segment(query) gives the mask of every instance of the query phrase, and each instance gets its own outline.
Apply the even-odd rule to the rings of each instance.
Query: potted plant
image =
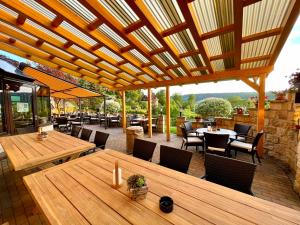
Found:
[[[275,91],[271,92],[275,95],[275,100],[286,100],[286,96],[287,90],[283,90],[279,91]]]
[[[144,176],[139,174],[136,174],[131,176],[127,179],[127,183],[128,189],[131,199],[136,200],[138,200],[145,199],[148,191],[148,187],[146,183],[146,180]]]
[[[235,107],[235,112],[240,115],[243,115],[244,113],[244,108],[239,106],[237,107]]]

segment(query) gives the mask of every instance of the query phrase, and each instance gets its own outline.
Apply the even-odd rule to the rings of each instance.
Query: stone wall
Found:
[[[271,101],[270,105],[270,109],[265,111],[264,146],[266,154],[280,160],[289,166],[293,175],[295,175],[294,186],[296,191],[300,194],[300,144],[298,138],[298,131],[295,126],[297,121],[300,116],[300,106],[294,104],[294,95],[289,93],[287,101]],[[249,135],[256,136],[257,109],[250,109],[248,115],[242,115],[236,114],[231,118],[216,118],[217,126],[222,128],[233,129],[235,123],[248,124],[252,125]],[[202,127],[202,123],[193,121],[193,127]],[[182,116],[178,121],[177,126],[181,125],[186,119]],[[181,136],[181,131],[176,134]]]

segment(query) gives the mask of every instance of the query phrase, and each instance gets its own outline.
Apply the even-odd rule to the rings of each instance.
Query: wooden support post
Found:
[[[258,104],[257,121],[257,132],[259,132],[264,129],[265,113],[265,82],[266,74],[262,74],[264,75],[260,75],[259,87],[258,96]],[[263,144],[264,142],[263,137],[262,137],[258,145],[257,151],[258,151],[259,156],[262,156],[264,151]]]
[[[168,86],[166,86],[166,140],[169,141],[170,141],[170,127],[171,123],[169,122],[171,122],[170,113],[170,87]]]
[[[150,139],[152,136],[152,95],[151,88],[148,88],[148,135]]]
[[[123,133],[127,132],[126,131],[126,121],[127,123],[126,116],[126,102],[125,91],[122,91],[122,121]]]

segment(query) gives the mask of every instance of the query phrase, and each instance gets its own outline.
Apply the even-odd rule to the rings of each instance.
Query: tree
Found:
[[[208,117],[227,117],[231,114],[232,110],[232,107],[229,101],[225,99],[221,98],[206,98],[198,103],[196,106],[196,113],[197,113],[203,117],[207,118]]]
[[[181,94],[177,93],[176,93],[170,98],[172,98],[175,103],[176,103],[179,108],[183,108],[184,104],[183,98]]]
[[[232,96],[228,98],[228,100],[231,104],[233,108],[238,107],[248,108],[253,107],[253,105],[252,101],[248,99],[244,99],[239,96]]]
[[[118,113],[120,111],[121,107],[120,108],[120,103],[114,100],[107,100],[106,103],[106,113],[113,114]],[[105,103],[102,103],[101,107],[102,111],[104,109],[104,105],[103,104]]]
[[[196,102],[196,95],[191,94],[191,96],[190,94],[187,100],[186,105],[184,108],[188,108],[192,111],[194,111],[195,106]]]

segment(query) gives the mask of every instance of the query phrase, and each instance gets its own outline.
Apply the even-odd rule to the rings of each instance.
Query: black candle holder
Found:
[[[169,213],[173,211],[173,202],[172,198],[171,198],[167,196],[162,196],[164,197],[161,197],[159,202],[160,204],[160,209],[162,212]]]

